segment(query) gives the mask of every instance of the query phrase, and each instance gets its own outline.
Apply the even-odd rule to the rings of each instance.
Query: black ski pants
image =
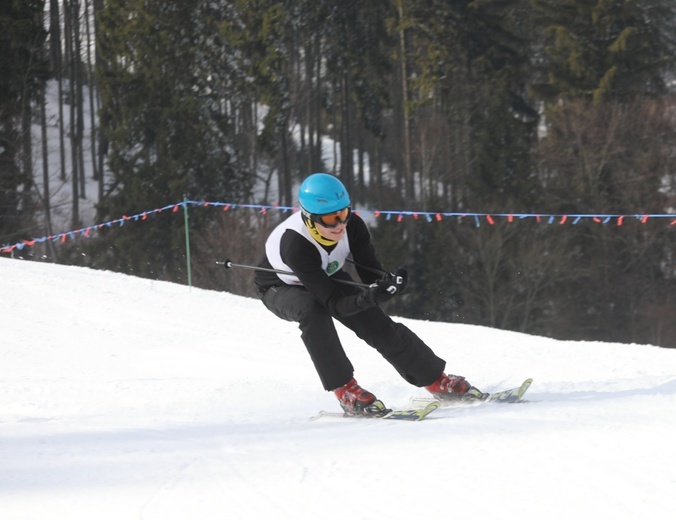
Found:
[[[326,390],[333,390],[347,384],[353,377],[354,369],[341,344],[332,317],[327,308],[312,296],[303,286],[288,286],[270,287],[262,296],[263,304],[277,316],[285,320],[299,323],[302,339],[309,353],[323,385]],[[430,385],[442,375],[445,367],[445,361],[437,356],[420,338],[404,325],[393,321],[380,307],[375,306],[346,317],[335,318],[381,354],[398,372],[408,382],[419,387]],[[339,289],[347,293],[358,290],[348,285]]]

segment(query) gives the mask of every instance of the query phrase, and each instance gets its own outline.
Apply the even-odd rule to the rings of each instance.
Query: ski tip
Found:
[[[528,378],[522,383],[520,389],[524,392],[530,387],[533,382],[533,378]]]
[[[519,389],[517,394],[517,398],[515,402],[525,402],[523,399],[524,394],[525,394],[531,385],[533,381],[533,378],[529,378],[524,381]]]

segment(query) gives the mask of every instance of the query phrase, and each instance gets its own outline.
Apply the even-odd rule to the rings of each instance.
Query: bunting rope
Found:
[[[616,226],[622,226],[626,220],[634,219],[645,225],[650,219],[672,219],[668,226],[676,226],[676,214],[564,214],[500,213],[448,212],[437,212],[390,210],[355,210],[356,214],[378,218],[382,217],[387,221],[394,219],[399,223],[406,218],[423,219],[429,222],[440,222],[448,218],[471,219],[476,227],[480,227],[484,221],[489,225],[494,225],[497,219],[506,219],[509,224],[517,220],[533,219],[540,223],[563,225],[568,223],[575,225],[584,220],[589,220],[601,224],[615,223]],[[220,207],[227,211],[239,208],[254,209],[263,215],[271,210],[284,211],[298,211],[299,207],[287,206],[196,201],[186,200],[181,202],[129,216],[124,215],[120,218],[106,222],[54,235],[44,236],[6,245],[0,246],[0,254],[7,254],[48,241],[62,243],[82,237],[88,238],[104,227],[123,226],[129,222],[147,220],[148,216],[166,211],[176,212],[182,208],[186,211],[188,205],[207,207]]]

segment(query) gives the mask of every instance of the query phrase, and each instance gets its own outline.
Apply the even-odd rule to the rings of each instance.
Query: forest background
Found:
[[[269,211],[199,207],[190,211],[192,284],[254,297],[250,271],[228,272],[214,262],[228,258],[243,264],[257,264],[268,232],[289,214],[274,208],[294,206],[297,186],[309,173],[321,171],[337,174],[350,191],[354,209],[367,215],[376,247],[386,267],[407,266],[412,288],[388,306],[391,313],[414,318],[476,324],[560,338],[646,343],[676,348],[676,228],[671,219],[619,218],[624,215],[674,214],[676,203],[676,108],[673,85],[676,50],[676,7],[673,0],[229,0],[3,0],[0,4],[0,247],[17,243],[26,247],[4,249],[5,256],[86,266],[187,284],[185,220],[169,210],[127,225],[101,228],[91,240],[37,241],[31,239],[106,221],[190,200],[270,206]],[[426,212],[557,215],[555,219],[494,217],[491,222],[462,218],[429,219],[410,216]],[[55,222],[57,191],[70,192],[67,221]],[[375,210],[392,210],[405,218],[382,218]],[[55,92],[56,106],[48,106],[49,92]],[[588,215],[566,221],[561,215]]]

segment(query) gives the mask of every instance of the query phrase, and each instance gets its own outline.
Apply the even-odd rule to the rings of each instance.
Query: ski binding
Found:
[[[342,412],[320,411],[319,414],[310,419],[315,420],[328,417],[335,418],[373,419],[397,420],[412,421],[420,421],[442,405],[438,400],[433,400],[418,407],[407,409],[390,410],[383,415],[353,415]]]

